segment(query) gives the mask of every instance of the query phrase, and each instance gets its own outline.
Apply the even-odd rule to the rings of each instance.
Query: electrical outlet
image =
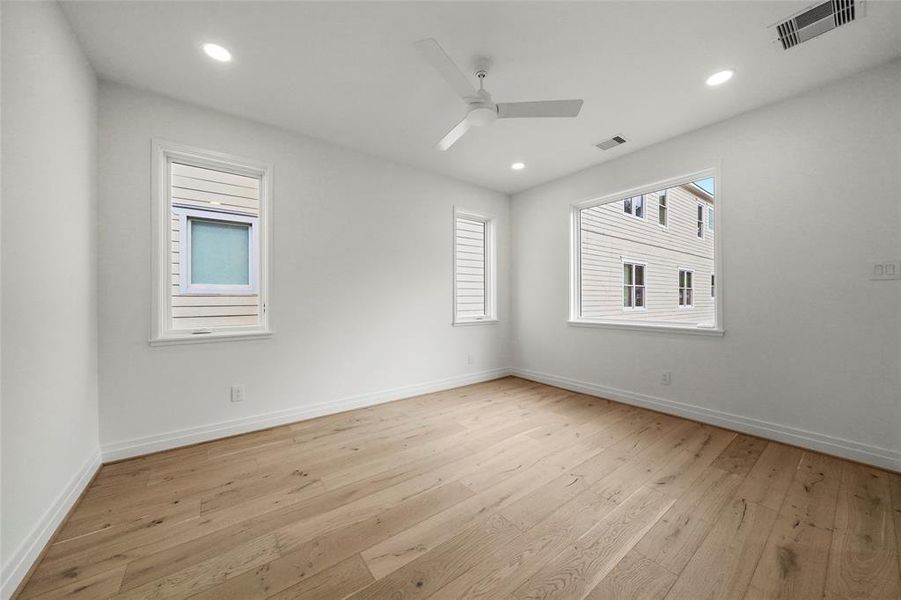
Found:
[[[661,374],[660,381],[661,385],[670,385],[671,383],[671,372],[669,371],[663,371]]]
[[[897,280],[901,279],[901,261],[889,261],[876,263],[872,265],[870,277],[871,280]]]
[[[239,402],[243,402],[245,398],[245,389],[244,385],[232,385],[231,388],[230,399],[232,403]]]
[[[472,353],[468,353],[467,356],[467,364],[472,365],[475,363],[475,359]]]

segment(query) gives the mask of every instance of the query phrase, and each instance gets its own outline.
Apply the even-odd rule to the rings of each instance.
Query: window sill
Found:
[[[148,341],[151,346],[162,346],[188,344],[209,343],[231,341],[256,340],[272,338],[273,333],[270,331],[259,331],[237,332],[224,332],[205,334],[171,334],[167,336],[155,338]]]
[[[694,335],[722,337],[725,333],[724,329],[713,327],[699,327],[668,325],[643,324],[603,321],[573,320],[569,320],[567,325],[577,327],[600,328],[635,331],[661,333],[670,333]]]
[[[495,324],[499,323],[499,319],[493,319],[470,320],[460,321],[455,321],[451,324],[454,326],[467,326],[489,324]]]

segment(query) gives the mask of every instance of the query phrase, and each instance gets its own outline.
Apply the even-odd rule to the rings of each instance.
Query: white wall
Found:
[[[451,387],[509,366],[508,345],[509,197],[271,127],[203,109],[133,89],[103,82],[100,95],[99,164],[100,228],[100,434],[105,457],[124,456],[372,401],[415,394],[431,385]],[[151,139],[155,137],[257,159],[274,165],[274,246],[270,320],[275,333],[272,339],[158,347],[149,346],[151,308],[150,172]],[[451,327],[453,205],[496,214],[499,237],[499,324]],[[246,401],[229,403],[229,385],[246,384]]]
[[[889,65],[671,140],[513,196],[512,206],[513,256],[514,366],[524,373],[550,381],[700,418],[900,469],[901,465],[901,282],[869,282],[870,262],[901,258],[901,61]],[[573,327],[566,324],[569,288],[569,203],[718,165],[722,168],[716,197],[722,214],[725,270],[717,275],[724,294],[726,335],[722,338]],[[658,384],[662,370],[672,370],[672,386]]]
[[[2,17],[2,312],[2,526],[0,547],[3,573],[2,597],[11,593],[98,464],[96,272],[95,236],[96,206],[94,190],[96,128],[96,80],[56,3],[4,3]]]

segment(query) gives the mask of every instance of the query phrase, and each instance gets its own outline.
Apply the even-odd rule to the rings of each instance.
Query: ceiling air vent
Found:
[[[627,140],[620,136],[615,136],[609,139],[608,139],[596,144],[596,147],[602,150],[608,150],[612,148],[616,147],[626,142]]]
[[[801,43],[809,40],[831,30],[851,22],[862,16],[865,0],[831,0],[810,7],[777,24],[772,27],[777,41],[787,50]]]

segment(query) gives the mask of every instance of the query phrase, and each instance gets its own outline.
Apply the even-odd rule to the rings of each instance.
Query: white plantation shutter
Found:
[[[455,219],[455,321],[483,320],[490,317],[489,278],[489,225],[488,221],[466,216],[457,215]]]

